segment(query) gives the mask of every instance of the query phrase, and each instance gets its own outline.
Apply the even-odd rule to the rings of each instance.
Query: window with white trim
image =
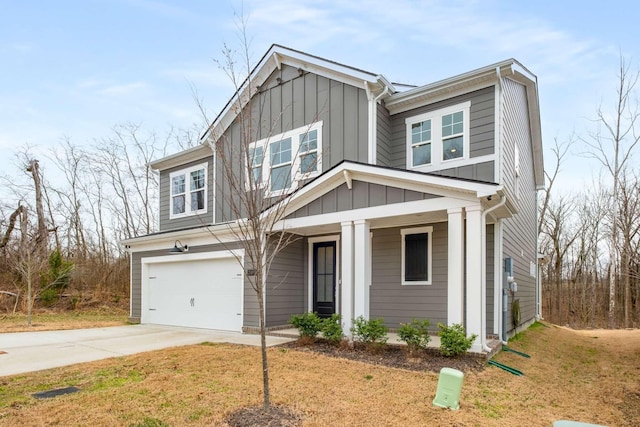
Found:
[[[321,160],[322,148],[322,121],[306,126],[300,127],[287,132],[264,139],[251,144],[249,158],[252,163],[250,168],[253,175],[254,184],[265,188],[270,196],[274,196],[292,191],[296,189],[300,180],[312,178],[320,174],[322,170]],[[246,188],[250,189],[250,183],[247,183]]]
[[[430,285],[432,282],[432,242],[433,226],[401,229],[401,281],[402,285]]]
[[[406,127],[407,163],[407,169],[426,169],[463,159],[467,159],[469,155],[469,134],[470,112],[470,100],[463,103],[411,117],[405,120]]]
[[[177,218],[186,216],[207,213],[207,163],[199,165],[171,173],[170,176],[170,219]]]

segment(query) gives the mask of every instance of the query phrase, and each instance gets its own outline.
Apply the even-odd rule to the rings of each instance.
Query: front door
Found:
[[[320,317],[329,317],[335,313],[336,281],[336,241],[328,241],[326,242],[318,242],[313,244],[313,311],[317,313]]]

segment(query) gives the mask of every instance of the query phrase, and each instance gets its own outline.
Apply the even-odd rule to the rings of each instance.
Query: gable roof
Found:
[[[211,137],[216,138],[224,133],[234,120],[238,111],[248,103],[252,96],[276,69],[281,70],[283,63],[306,72],[309,72],[364,89],[369,93],[382,93],[386,90],[391,93],[395,91],[392,84],[383,76],[283,46],[274,43],[258,62],[221,111],[201,137],[203,144]]]

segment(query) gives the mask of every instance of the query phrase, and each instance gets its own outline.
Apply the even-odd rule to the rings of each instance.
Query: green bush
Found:
[[[368,344],[373,344],[384,345],[387,341],[387,328],[384,324],[384,319],[382,318],[367,320],[362,316],[360,316],[354,320],[354,324],[351,330],[355,340]]]
[[[439,323],[440,332],[438,333],[441,342],[440,349],[441,354],[449,357],[463,354],[470,349],[477,336],[476,333],[467,338],[466,333],[463,326],[459,324],[455,324],[448,326]]]
[[[323,325],[322,330],[324,338],[333,343],[337,343],[341,342],[344,336],[341,321],[341,316],[338,314],[333,314],[332,316],[323,320]]]
[[[322,329],[323,325],[322,319],[319,318],[316,313],[309,312],[303,314],[291,316],[289,321],[294,327],[298,329],[301,337],[306,337],[315,338]]]
[[[431,323],[427,320],[421,320],[413,319],[411,323],[406,324],[402,324],[398,331],[399,338],[407,344],[410,352],[413,352],[426,349],[431,339],[428,328]]]

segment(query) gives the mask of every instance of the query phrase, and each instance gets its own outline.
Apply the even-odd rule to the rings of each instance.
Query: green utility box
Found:
[[[446,408],[450,408],[453,410],[458,410],[460,406],[459,401],[464,375],[461,371],[451,368],[442,368],[440,372],[435,399],[433,401],[433,405]]]

